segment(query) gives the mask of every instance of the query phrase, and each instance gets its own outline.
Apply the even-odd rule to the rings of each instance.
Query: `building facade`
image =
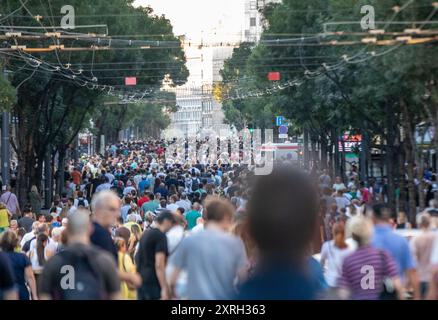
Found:
[[[243,32],[242,38],[243,42],[258,42],[260,38],[263,31],[264,23],[262,15],[260,11],[268,4],[273,3],[281,3],[281,0],[245,0],[245,6],[244,10],[245,14],[245,17],[242,34]]]

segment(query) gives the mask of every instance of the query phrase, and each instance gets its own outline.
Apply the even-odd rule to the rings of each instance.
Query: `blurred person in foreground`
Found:
[[[352,254],[346,257],[343,262],[341,277],[337,280],[338,294],[341,299],[364,300],[372,300],[387,299],[384,295],[384,282],[389,279],[392,281],[394,289],[394,299],[403,299],[403,289],[400,278],[398,275],[396,263],[387,251],[381,250],[371,246],[370,243],[373,233],[373,226],[371,221],[367,218],[361,216],[357,216],[352,218],[348,225],[349,231],[358,245],[358,249]]]
[[[323,272],[315,272],[315,262],[309,258],[309,246],[312,241],[316,228],[319,211],[318,194],[316,189],[308,175],[291,167],[280,166],[274,168],[271,175],[256,177],[252,192],[247,208],[249,233],[258,249],[259,256],[256,268],[252,277],[241,286],[238,298],[245,300],[309,300],[318,298],[322,290],[320,275]]]
[[[31,263],[28,257],[23,253],[19,253],[15,251],[18,245],[18,237],[14,232],[10,231],[6,231],[0,238],[0,249],[5,253],[11,264],[14,276],[14,282],[18,289],[18,295],[20,300],[29,300],[30,298],[29,292],[28,287],[32,295],[32,300],[38,300],[35,277],[31,267]]]
[[[187,297],[191,300],[226,300],[231,299],[236,295],[235,282],[241,283],[245,279],[248,265],[244,246],[242,240],[229,233],[233,223],[234,208],[227,200],[211,197],[206,199],[205,204],[205,208],[203,213],[205,220],[205,230],[184,239],[173,255],[172,262],[175,267],[171,280],[171,287],[174,288],[181,270],[187,271]]]
[[[426,298],[430,281],[432,276],[432,271],[431,256],[434,242],[437,237],[435,232],[432,231],[430,227],[431,225],[431,216],[427,213],[422,213],[419,217],[419,225],[421,229],[421,233],[416,236],[411,240],[410,245],[412,253],[418,265],[417,270],[419,277],[420,283],[421,297]]]
[[[12,268],[11,264],[6,254],[0,251],[0,300],[18,300],[18,291],[15,285],[14,280],[14,272]]]
[[[372,206],[372,219],[374,223],[374,234],[371,243],[372,246],[378,249],[385,250],[390,254],[396,263],[398,274],[408,289],[412,289],[414,299],[420,299],[420,288],[418,276],[416,269],[416,263],[410,250],[409,244],[407,239],[399,235],[394,232],[391,223],[392,213],[390,208],[387,204],[379,203]]]
[[[111,254],[90,244],[90,238],[91,226],[89,216],[89,211],[80,209],[70,218],[66,231],[68,244],[66,248],[48,260],[44,267],[39,286],[40,292],[40,299],[47,300],[111,300],[120,298],[120,281],[117,272],[117,266]]]

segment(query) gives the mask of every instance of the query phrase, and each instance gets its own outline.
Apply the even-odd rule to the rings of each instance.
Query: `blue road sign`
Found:
[[[287,134],[288,132],[288,127],[284,125],[283,125],[279,127],[279,134]]]
[[[277,116],[276,119],[276,124],[277,126],[281,126],[283,125],[284,117],[282,116]]]

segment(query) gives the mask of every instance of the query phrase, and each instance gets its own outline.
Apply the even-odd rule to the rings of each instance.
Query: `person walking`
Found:
[[[31,207],[34,213],[37,214],[37,215],[41,213],[42,201],[40,194],[39,195],[38,189],[36,185],[34,185],[31,187],[31,191],[28,196]]]
[[[237,292],[235,285],[235,281],[242,283],[246,278],[246,272],[248,268],[248,264],[245,249],[242,240],[230,234],[231,228],[233,225],[234,207],[228,201],[211,197],[206,199],[204,215],[205,219],[205,230],[189,237],[185,238],[176,250],[172,258],[172,263],[174,266],[173,274],[170,282],[173,292],[181,270],[187,271],[187,298],[194,300],[226,300],[231,299],[236,296]]]
[[[69,220],[66,230],[67,245],[65,249],[60,252],[52,258],[45,265],[41,277],[39,291],[41,300],[113,300],[120,299],[120,281],[118,275],[117,266],[112,255],[105,251],[94,246],[90,243],[90,212],[80,208]],[[75,270],[73,279],[69,278],[72,282],[66,283],[65,277]],[[71,269],[65,268],[70,265]]]
[[[35,277],[33,272],[31,263],[29,259],[25,254],[16,252],[15,250],[19,244],[17,235],[11,231],[6,231],[0,238],[0,248],[7,256],[11,264],[12,269],[14,274],[14,278],[15,284],[18,289],[18,294],[19,300],[29,300],[30,298],[33,300],[38,300],[38,297]],[[28,286],[31,294],[30,296],[29,293]]]
[[[392,281],[394,289],[394,296],[399,299],[403,299],[403,288],[400,277],[397,270],[397,266],[394,260],[387,251],[378,249],[370,245],[373,232],[373,226],[371,221],[367,218],[360,216],[356,216],[351,219],[349,226],[353,239],[357,242],[358,248],[355,252],[344,259],[341,276],[337,281],[338,294],[341,299],[364,300],[379,300],[382,296],[385,280],[389,279]]]
[[[135,258],[138,271],[142,278],[142,284],[138,291],[138,300],[166,300],[170,299],[170,295],[165,273],[168,254],[168,247],[166,233],[175,223],[175,219],[173,215],[170,211],[165,210],[160,213],[156,219],[156,227],[148,229],[143,235],[140,241],[138,252]]]

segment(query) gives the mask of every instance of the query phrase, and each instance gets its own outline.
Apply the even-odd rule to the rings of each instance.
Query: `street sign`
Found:
[[[288,138],[288,134],[279,134],[279,139],[287,139]]]
[[[125,80],[125,85],[128,86],[135,86],[137,83],[137,78],[135,77],[126,77]]]
[[[279,134],[283,134],[287,135],[288,131],[288,127],[284,125],[283,125],[279,127]]]
[[[276,119],[276,126],[281,126],[283,125],[284,117],[282,116],[277,116]]]

